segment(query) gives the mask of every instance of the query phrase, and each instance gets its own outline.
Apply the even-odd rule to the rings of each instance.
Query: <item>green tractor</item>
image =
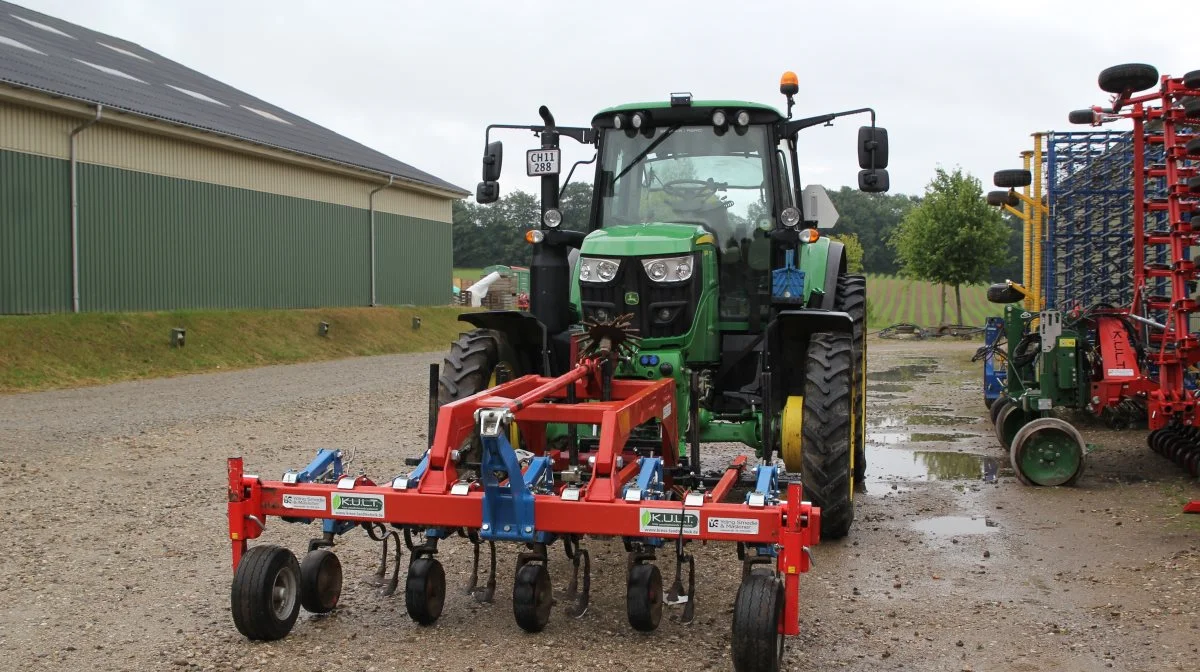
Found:
[[[851,528],[855,487],[861,488],[865,471],[865,277],[848,274],[844,245],[822,234],[838,217],[823,187],[800,187],[797,132],[852,114],[870,113],[871,123],[858,131],[859,188],[877,193],[889,189],[887,131],[874,125],[874,111],[868,108],[792,120],[795,75],[786,73],[780,87],[787,101],[787,115],[767,105],[737,101],[693,101],[690,94],[671,94],[670,100],[614,106],[595,115],[589,127],[558,127],[546,107],[539,109],[543,125],[489,125],[477,202],[496,202],[504,148],[490,137],[493,129],[518,129],[535,132],[542,145],[526,152],[527,175],[540,177],[542,222],[525,237],[532,245],[530,312],[471,312],[459,318],[475,327],[452,344],[439,381],[439,403],[465,398],[498,383],[526,374],[560,375],[570,368],[583,326],[607,325],[638,341],[638,351],[617,363],[614,378],[674,379],[682,466],[674,481],[701,488],[718,479],[699,464],[702,444],[736,442],[752,448],[766,465],[780,458],[787,472],[801,475],[806,497],[822,508],[822,537],[843,538]],[[563,135],[596,148],[593,199],[587,221],[565,222],[559,208],[561,155],[558,142]],[[649,454],[661,440],[657,427],[646,426],[633,441],[643,441]],[[586,442],[588,431],[564,428],[557,440]]]

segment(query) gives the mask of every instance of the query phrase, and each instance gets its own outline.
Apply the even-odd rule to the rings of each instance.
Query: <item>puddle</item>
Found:
[[[891,382],[915,380],[922,378],[934,372],[937,368],[936,361],[930,360],[921,360],[917,363],[900,365],[882,371],[868,372],[867,377],[868,381],[878,381]]]
[[[916,426],[948,426],[970,424],[975,424],[979,419],[974,417],[950,415],[916,414],[907,416],[888,414],[868,419],[868,429]]]
[[[990,533],[997,525],[985,517],[957,516],[942,516],[916,521],[910,526],[914,529],[936,535],[951,536],[961,535],[982,534]]]
[[[876,383],[872,384],[868,383],[866,387],[867,391],[875,392],[902,393],[911,392],[914,388],[910,385],[899,384],[893,383]]]
[[[874,444],[891,445],[926,442],[952,442],[964,439],[979,438],[977,434],[950,433],[914,432],[902,431],[868,431],[867,436],[868,445]]]
[[[897,481],[951,481],[956,480],[994,482],[998,476],[1011,471],[1000,459],[973,453],[952,451],[916,451],[867,445],[867,464],[868,492],[871,484],[887,484]]]
[[[891,400],[902,399],[905,397],[903,395],[884,393],[879,393],[871,396],[872,401],[887,400]],[[867,389],[873,389],[869,385]]]

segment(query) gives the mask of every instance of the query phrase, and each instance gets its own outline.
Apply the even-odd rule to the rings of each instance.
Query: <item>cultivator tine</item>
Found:
[[[684,604],[683,611],[680,617],[680,622],[686,624],[691,623],[695,614],[695,565],[693,556],[679,551],[677,555],[676,566],[676,573],[670,589],[665,597],[665,603],[670,604]],[[683,587],[682,577],[683,567],[687,563],[688,579],[688,584],[686,592]]]
[[[579,547],[576,542],[572,543],[564,541],[564,548],[573,565],[572,575],[565,594],[565,600],[568,604],[566,611],[572,618],[580,618],[587,612],[590,600],[590,556],[587,550]],[[579,579],[582,567],[582,590],[579,589]]]
[[[488,542],[490,558],[490,568],[485,586],[478,586],[479,571],[480,547],[483,543],[476,537],[472,537],[473,549],[473,564],[472,573],[466,593],[474,598],[476,602],[490,604],[493,600],[496,588],[496,559],[495,544],[492,540]]]
[[[395,531],[391,531],[387,537],[385,537],[384,552],[386,558],[386,539],[391,538],[395,542],[394,557],[392,575],[382,593],[383,596],[391,596],[397,591],[399,579],[399,573],[402,556],[402,549],[399,536]]]
[[[402,558],[402,550],[400,537],[396,531],[388,531],[381,525],[372,525],[367,527],[368,537],[375,541],[381,542],[381,559],[376,571],[365,580],[369,585],[383,588],[382,595],[389,596],[395,593],[398,587],[400,562]],[[394,564],[391,578],[385,580],[389,555],[389,540],[394,542]]]

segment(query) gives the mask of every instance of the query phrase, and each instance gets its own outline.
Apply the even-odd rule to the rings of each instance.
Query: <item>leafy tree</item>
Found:
[[[864,267],[863,262],[864,254],[864,250],[856,234],[842,234],[830,236],[834,239],[844,244],[847,257],[847,272],[853,274],[858,274],[863,272]]]
[[[993,268],[1004,264],[1008,259],[1008,243],[1010,229],[999,212],[988,206],[982,196],[982,186],[978,179],[956,168],[951,174],[939,168],[934,178],[927,186],[924,199],[904,217],[889,243],[897,253],[903,275],[954,286],[958,320],[962,324],[960,285],[975,284],[987,280]]]
[[[894,249],[888,246],[887,242],[904,217],[921,201],[918,197],[901,194],[868,194],[849,187],[843,187],[838,191],[829,194],[839,213],[839,220],[831,233],[856,235],[863,250],[863,268],[865,272],[891,275],[897,273],[899,268]]]

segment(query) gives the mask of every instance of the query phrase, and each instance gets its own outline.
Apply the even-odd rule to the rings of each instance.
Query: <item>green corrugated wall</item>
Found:
[[[370,303],[368,210],[81,163],[79,173],[80,267],[81,309],[87,311],[123,311],[204,308],[286,308],[366,305]],[[0,151],[0,264],[0,313],[70,311],[68,167],[66,161]],[[377,299],[382,304],[446,304],[451,282],[451,225],[415,218],[377,212]]]

